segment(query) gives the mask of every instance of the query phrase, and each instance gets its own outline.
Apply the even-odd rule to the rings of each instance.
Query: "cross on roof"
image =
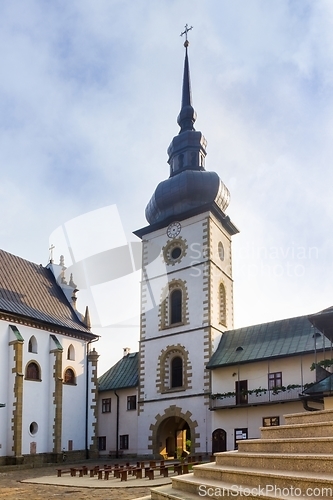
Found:
[[[50,263],[53,263],[53,251],[55,248],[55,247],[52,243],[49,249],[50,253],[49,257]]]
[[[188,24],[185,25],[185,30],[179,35],[182,36],[185,34],[186,41],[188,40],[187,35],[190,30],[194,28],[192,27],[194,26],[188,27]]]

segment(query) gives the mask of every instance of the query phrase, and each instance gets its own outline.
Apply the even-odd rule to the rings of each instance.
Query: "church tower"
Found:
[[[190,28],[186,27],[185,56],[181,108],[178,118],[179,133],[172,141],[168,149],[169,178],[158,185],[146,208],[146,218],[149,225],[135,232],[142,240],[143,251],[141,297],[140,364],[139,372],[138,429],[138,454],[145,454],[168,457],[180,456],[187,449],[192,453],[211,453],[211,431],[209,406],[210,374],[206,366],[223,332],[233,327],[233,291],[231,245],[231,237],[239,231],[225,214],[229,202],[230,193],[216,172],[205,171],[206,141],[202,133],[194,129],[196,113],[192,105],[187,34]]]

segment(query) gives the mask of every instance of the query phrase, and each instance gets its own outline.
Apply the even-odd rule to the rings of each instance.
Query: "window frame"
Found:
[[[124,434],[119,436],[119,449],[122,450],[128,450],[129,448],[129,436],[128,434]]]
[[[170,311],[169,316],[170,320],[169,322],[170,326],[181,324],[183,320],[182,315],[183,317],[183,310],[182,312],[183,304],[183,292],[181,288],[175,288],[170,292],[169,301],[169,309]],[[178,298],[177,296],[176,301],[175,298],[174,298],[177,293]]]
[[[131,411],[136,410],[136,395],[130,395],[132,396],[127,396],[127,411]]]
[[[102,413],[111,413],[111,398],[102,398]]]
[[[72,343],[68,346],[67,353],[67,360],[71,361],[75,361],[75,349]]]
[[[227,301],[226,288],[223,282],[221,282],[219,286],[219,313],[220,317],[219,320],[220,324],[221,324],[226,327],[227,325]]]
[[[171,390],[182,388],[184,384],[183,379],[183,357],[178,355],[179,356],[173,356],[171,360],[170,361],[170,389],[173,389]],[[178,366],[174,366],[174,364],[176,360],[180,360],[180,365]]]
[[[28,352],[31,353],[37,354],[38,352],[38,347],[37,340],[35,336],[36,335],[31,335],[28,342]]]
[[[278,371],[280,372],[274,372],[268,373],[268,390],[273,390],[278,388],[282,386],[282,371]]]
[[[270,417],[263,417],[262,420],[262,425],[263,427],[280,426],[280,417],[278,416],[274,416]],[[274,420],[278,423],[273,423],[274,421]]]
[[[248,380],[240,380],[235,382],[236,403],[236,405],[243,405],[248,404],[248,392],[247,394],[248,388]],[[244,391],[245,393],[242,392]]]
[[[106,451],[106,436],[98,436],[98,451]]]
[[[63,380],[63,384],[66,385],[74,386],[77,385],[76,382],[76,375],[74,369],[71,367],[66,367],[64,371]],[[71,378],[69,380],[68,377],[66,375],[69,373],[67,372],[71,372],[72,374]]]
[[[25,379],[30,381],[39,382],[41,381],[41,369],[39,364],[34,360],[30,360],[27,364],[26,366],[25,373]],[[37,369],[37,376],[31,376],[31,370],[29,370],[29,367],[33,366],[31,365],[35,365]]]

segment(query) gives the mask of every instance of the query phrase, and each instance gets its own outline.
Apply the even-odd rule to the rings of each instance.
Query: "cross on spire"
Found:
[[[49,259],[50,263],[53,263],[53,251],[55,248],[55,247],[52,243],[49,249],[50,253],[49,255]]]
[[[188,36],[187,36],[189,31],[193,29],[193,26],[191,26],[189,27],[187,23],[185,26],[185,30],[179,35],[182,36],[185,34],[185,40],[184,45],[186,48],[189,44],[188,40]]]

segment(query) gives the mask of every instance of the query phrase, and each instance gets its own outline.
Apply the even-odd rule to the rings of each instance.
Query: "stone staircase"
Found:
[[[172,485],[151,489],[151,500],[196,500],[200,498],[244,497],[251,500],[260,498],[264,500],[299,498],[303,499],[313,497],[321,499],[333,497],[333,409],[319,411],[285,415],[285,425],[261,428],[261,439],[247,440],[238,442],[238,451],[225,452],[216,454],[216,462],[194,466],[192,473],[172,478]]]

